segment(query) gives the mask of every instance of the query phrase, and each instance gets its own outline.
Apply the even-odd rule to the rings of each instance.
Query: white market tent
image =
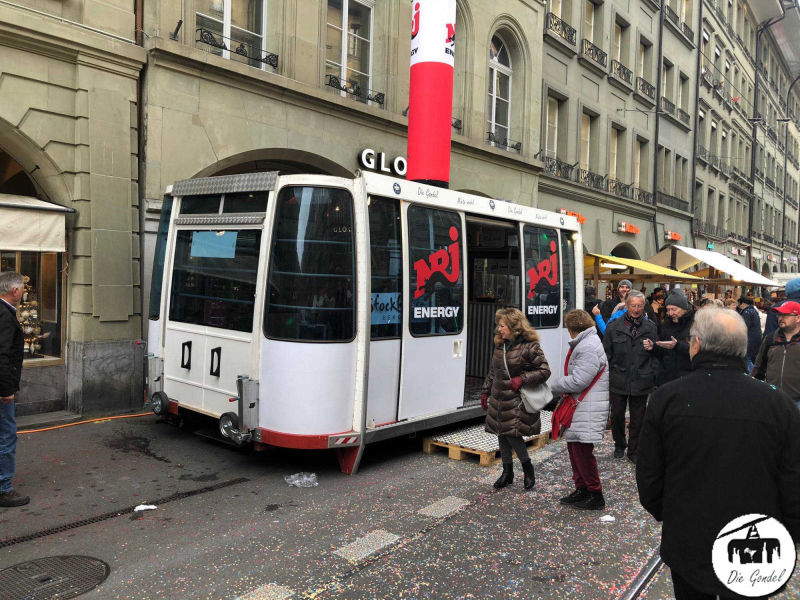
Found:
[[[728,274],[734,282],[765,286],[778,286],[778,283],[767,278],[737,262],[717,252],[674,245],[666,248],[648,260],[650,263],[683,271],[699,263],[704,263],[714,271]]]

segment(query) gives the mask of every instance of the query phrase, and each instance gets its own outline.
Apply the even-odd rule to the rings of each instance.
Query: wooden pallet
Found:
[[[464,460],[468,457],[473,456],[479,457],[479,466],[491,466],[500,461],[499,449],[491,450],[485,450],[466,447],[456,444],[439,441],[429,437],[423,439],[423,452],[426,454],[432,454],[437,447],[448,450],[448,458],[455,460]],[[549,436],[549,432],[533,436],[525,441],[529,449],[537,449],[542,447],[548,442]]]

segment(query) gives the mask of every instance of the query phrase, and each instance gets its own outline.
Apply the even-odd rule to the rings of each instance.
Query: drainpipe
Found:
[[[761,63],[760,62],[760,41],[761,37],[770,27],[784,19],[786,15],[785,9],[782,6],[783,15],[774,19],[768,20],[758,27],[756,34],[755,78],[753,104],[752,135],[752,144],[750,176],[750,183],[753,190],[749,205],[748,216],[748,226],[750,242],[748,249],[748,263],[749,268],[753,269],[753,220],[755,200],[755,171],[756,155],[758,120],[757,121]],[[762,197],[763,195],[763,184],[762,186]]]
[[[790,120],[788,116],[792,89],[800,80],[800,74],[792,81],[787,92],[786,100],[787,120],[783,122],[785,127],[784,154],[784,160],[783,169],[784,173],[783,190],[783,202],[782,215],[783,215],[781,231],[781,251],[782,265],[784,256],[785,230],[786,201],[787,187],[787,182],[788,176],[787,171],[788,149],[788,137]]]
[[[700,48],[702,44],[703,26],[703,10],[704,4],[701,0],[699,4],[697,27],[699,42],[697,49],[695,94],[693,142],[692,155],[694,159],[692,162],[690,186],[690,210],[691,214],[690,223],[690,234],[692,242],[692,247],[696,247],[695,226],[695,202],[694,195],[696,187],[696,157],[698,136],[699,118],[699,100],[701,64],[701,53]]]
[[[144,138],[143,80],[147,65],[146,61],[140,71],[136,81],[137,125],[137,157],[138,165],[137,182],[139,214],[139,264],[141,307],[143,312],[145,305],[143,292],[145,281],[145,267],[144,263],[145,257],[145,224],[143,199],[144,179],[144,162],[143,158],[144,146]],[[143,47],[144,36],[143,25],[143,0],[135,0],[134,4],[135,24],[135,41],[136,45]],[[142,314],[142,330],[139,335],[143,340],[146,329],[146,315]]]
[[[653,221],[653,232],[655,244],[655,252],[658,253],[659,249],[659,241],[657,224],[658,188],[657,184],[658,178],[658,150],[660,123],[662,89],[661,88],[663,65],[663,38],[665,14],[665,6],[666,0],[661,0],[659,18],[659,30],[658,53],[656,81],[656,98],[655,123],[654,146],[653,191],[654,204]]]

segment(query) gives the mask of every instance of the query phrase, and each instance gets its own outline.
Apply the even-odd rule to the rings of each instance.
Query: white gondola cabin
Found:
[[[355,472],[365,444],[480,416],[479,394],[491,357],[495,310],[502,305],[522,308],[541,337],[543,348],[554,372],[563,363],[568,337],[562,323],[565,312],[583,304],[580,228],[575,217],[370,173],[347,179],[326,176],[256,173],[179,181],[168,189],[164,200],[154,262],[149,325],[148,396],[159,415],[192,411],[218,420],[222,434],[238,443],[309,449],[336,449],[343,472]]]

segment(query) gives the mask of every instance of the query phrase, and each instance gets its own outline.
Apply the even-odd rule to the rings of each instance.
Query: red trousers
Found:
[[[593,453],[594,444],[577,442],[567,442],[568,452],[572,468],[574,482],[577,489],[584,488],[592,492],[598,492],[602,491],[596,458]]]

